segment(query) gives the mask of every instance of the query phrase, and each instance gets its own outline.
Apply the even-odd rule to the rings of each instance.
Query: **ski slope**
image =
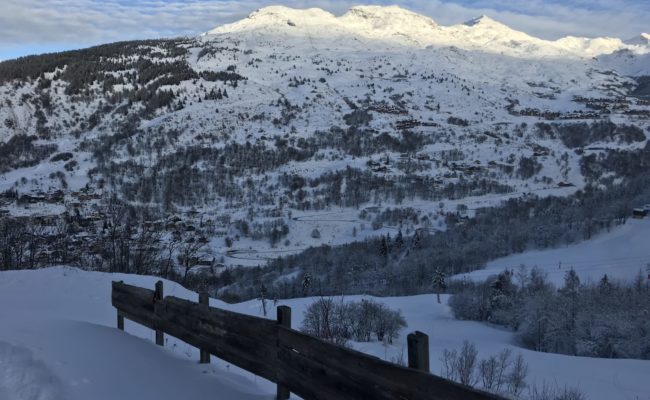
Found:
[[[547,273],[548,280],[559,286],[563,285],[565,273],[571,268],[575,270],[583,283],[596,282],[606,274],[611,278],[630,282],[641,271],[646,278],[650,272],[646,269],[650,263],[650,218],[640,220],[631,219],[625,224],[598,235],[592,239],[576,244],[554,249],[529,251],[509,256],[489,262],[485,269],[477,270],[467,274],[458,275],[458,277],[465,277],[475,280],[483,280],[508,268],[513,270],[524,264],[527,268],[537,267]]]
[[[157,278],[143,276],[97,273],[62,267],[41,270],[0,272],[0,376],[0,399],[23,400],[184,399],[273,399],[276,387],[271,383],[214,358],[209,366],[197,364],[198,350],[168,336],[164,349],[155,345],[153,331],[126,320],[125,333],[115,329],[116,314],[110,303],[111,280],[122,280],[131,284],[152,288]],[[401,309],[409,326],[392,345],[385,346],[380,343],[352,343],[353,347],[387,360],[406,355],[406,333],[419,329],[430,336],[431,372],[441,373],[440,357],[444,348],[459,349],[465,339],[474,342],[479,350],[479,357],[486,357],[507,348],[523,355],[530,368],[528,383],[567,385],[580,388],[591,400],[631,399],[650,399],[650,389],[645,383],[650,373],[650,361],[594,359],[533,352],[517,347],[511,332],[475,322],[454,320],[447,305],[437,305],[434,295],[376,299],[392,308]],[[258,300],[230,306],[212,298],[211,305],[253,315],[261,315],[262,311]],[[293,327],[299,327],[304,311],[314,298],[285,300],[278,303],[292,307]],[[196,299],[197,295],[171,282],[165,282],[165,295]],[[351,296],[344,300],[358,300],[363,296]],[[273,309],[267,317],[275,318]]]

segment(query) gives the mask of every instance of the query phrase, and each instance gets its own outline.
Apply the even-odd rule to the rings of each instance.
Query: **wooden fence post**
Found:
[[[200,293],[199,294],[199,303],[202,307],[207,308],[209,307],[209,297],[207,293],[203,292],[202,292]],[[209,364],[210,362],[210,353],[204,349],[200,349],[200,363],[203,364]]]
[[[277,306],[277,321],[278,325],[286,328],[291,329],[291,308],[287,306]],[[278,383],[277,387],[276,398],[278,400],[287,400],[290,396],[290,392],[288,388]]]
[[[124,331],[124,318],[118,310],[117,315],[117,328],[120,330]]]
[[[117,313],[117,328],[120,330],[124,331],[124,317],[120,312],[118,308]],[[123,281],[118,281],[121,283],[123,283]]]
[[[408,367],[430,373],[429,352],[429,339],[427,335],[417,330],[416,332],[412,333],[407,336],[408,350]]]
[[[159,281],[156,282],[155,287],[154,298],[154,302],[162,300],[164,296],[163,287],[163,282],[159,280]],[[155,332],[156,340],[156,344],[160,346],[164,346],[164,332],[162,331],[156,330]]]

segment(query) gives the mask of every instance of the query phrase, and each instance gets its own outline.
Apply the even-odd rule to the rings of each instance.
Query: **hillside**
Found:
[[[444,232],[487,207],[498,206],[508,199],[582,196],[582,190],[620,188],[647,163],[650,107],[647,97],[650,49],[643,36],[627,42],[612,38],[542,40],[514,30],[485,16],[455,26],[442,26],[430,18],[396,7],[359,6],[338,17],[319,9],[297,10],[276,6],[254,11],[249,17],[193,38],[114,43],[82,50],[26,57],[0,63],[0,212],[3,243],[17,250],[1,255],[2,268],[74,263],[101,270],[183,274],[203,268],[216,276],[230,266],[257,266],[319,246],[340,245],[379,237]],[[637,192],[596,220],[586,222],[588,233],[625,218],[642,194]],[[397,264],[411,262],[406,251]],[[480,267],[468,261],[462,268]]]
[[[476,280],[483,280],[506,269],[516,270],[522,265],[529,269],[535,267],[547,274],[549,281],[559,287],[563,286],[565,274],[572,268],[583,283],[596,283],[606,274],[616,281],[631,282],[640,272],[644,276],[650,274],[650,252],[645,246],[650,228],[650,220],[630,220],[626,224],[599,235],[590,240],[576,244],[553,249],[532,251],[506,257],[489,262],[484,270],[477,271],[467,274],[459,275],[459,278],[465,277]]]

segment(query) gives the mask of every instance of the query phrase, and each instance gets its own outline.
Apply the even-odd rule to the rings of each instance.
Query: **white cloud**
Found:
[[[279,2],[264,0],[243,1],[223,0],[148,0],[142,1],[108,0],[3,0],[0,22],[0,58],[16,53],[25,54],[46,49],[70,48],[121,40],[195,35],[221,24],[231,22],[244,17],[257,8]],[[443,24],[459,23],[481,14],[486,14],[516,29],[545,38],[555,38],[566,35],[631,37],[647,29],[650,13],[645,0],[572,0],[568,1],[550,0],[459,0],[455,2],[447,0],[366,1],[377,4],[397,4],[429,16]],[[340,15],[357,1],[346,0],[283,0],[282,4],[294,7],[320,7]]]

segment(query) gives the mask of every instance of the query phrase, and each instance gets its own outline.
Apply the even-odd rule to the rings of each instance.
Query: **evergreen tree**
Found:
[[[385,257],[387,257],[389,251],[387,241],[385,236],[384,238],[383,234],[380,241],[379,252],[380,256]]]
[[[404,245],[404,241],[401,229],[400,229],[395,239],[395,247],[397,251],[401,251]]]
[[[437,296],[437,301],[440,305],[441,302],[440,297],[440,293],[445,291],[447,288],[446,275],[441,269],[436,269],[433,276],[432,281],[432,285],[435,292]]]
[[[607,275],[605,273],[599,282],[598,287],[599,292],[603,295],[607,295],[611,292],[612,286]]]
[[[303,295],[307,296],[312,286],[312,277],[310,273],[305,273],[305,274],[302,281]]]

